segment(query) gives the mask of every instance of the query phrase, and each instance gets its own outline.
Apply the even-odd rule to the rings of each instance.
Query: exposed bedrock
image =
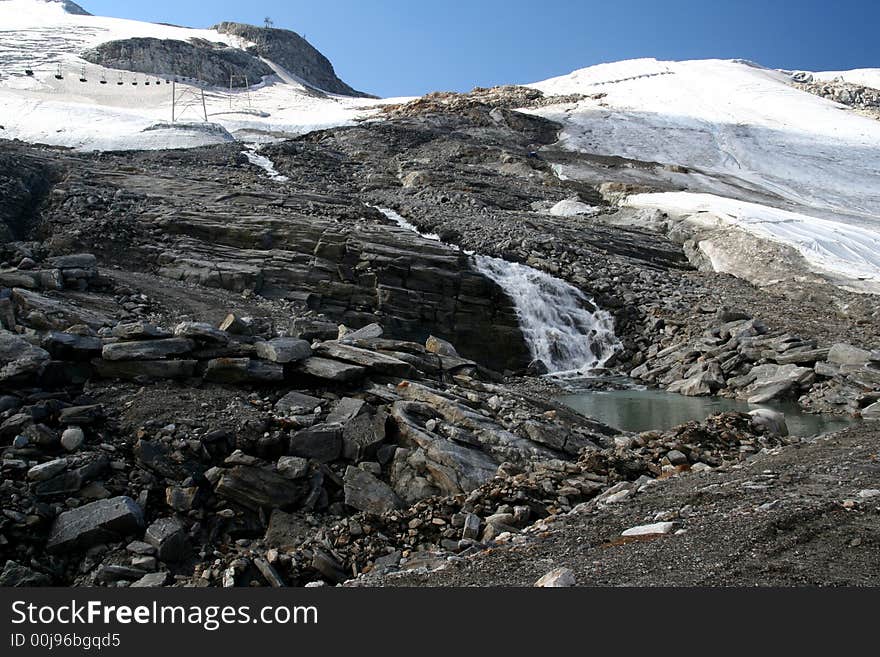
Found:
[[[263,77],[273,74],[272,69],[258,58],[241,50],[203,40],[184,41],[146,37],[105,42],[81,54],[85,60],[108,68],[156,75],[192,78],[217,86],[240,86],[259,83]]]
[[[323,91],[337,94],[353,96],[366,95],[355,90],[338,78],[330,61],[301,36],[293,31],[275,28],[266,28],[234,22],[223,22],[212,28],[222,33],[238,36],[255,45],[248,47],[248,52],[271,61],[279,65],[308,84]]]

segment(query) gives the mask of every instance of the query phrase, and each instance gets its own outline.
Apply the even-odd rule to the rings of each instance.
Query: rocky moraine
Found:
[[[439,95],[387,109],[382,119],[311,134],[261,149],[287,181],[272,180],[233,144],[179,151],[88,154],[0,141],[0,560],[3,585],[206,586],[463,583],[448,573],[473,572],[473,584],[530,583],[554,568],[571,567],[542,582],[582,583],[595,572],[595,583],[625,583],[661,541],[688,540],[689,554],[712,584],[710,559],[727,583],[756,584],[761,570],[728,568],[735,556],[717,553],[722,529],[693,521],[709,495],[720,495],[717,518],[741,517],[743,530],[795,538],[799,518],[839,518],[847,532],[826,531],[828,553],[843,540],[839,560],[854,565],[847,576],[826,575],[822,583],[878,581],[878,571],[861,563],[880,540],[875,419],[880,418],[880,316],[875,299],[818,282],[759,287],[689,262],[687,238],[633,226],[617,203],[626,192],[667,190],[660,164],[564,152],[557,146],[558,124],[513,109],[561,101],[532,90],[510,87]],[[568,283],[592,310],[610,313],[617,342],[603,366],[609,372],[685,395],[721,395],[754,402],[796,400],[804,409],[864,420],[836,466],[814,440],[790,435],[774,413],[724,414],[663,432],[628,433],[586,418],[554,401],[558,386],[534,356],[514,299],[476,266],[473,253],[525,265]],[[847,464],[855,488],[818,506],[803,472],[812,458],[817,472]],[[773,544],[756,543],[767,567],[788,575],[799,568]],[[553,164],[575,160],[590,175],[578,182],[557,178]],[[432,240],[399,226],[377,207],[395,211]],[[574,531],[586,538],[582,556],[566,541]],[[638,553],[629,572],[618,555],[631,547]],[[492,565],[500,553],[512,564],[508,573]],[[553,211],[562,205],[591,208],[581,214]],[[665,507],[651,507],[651,494],[661,495]],[[685,538],[689,523],[705,537]]]

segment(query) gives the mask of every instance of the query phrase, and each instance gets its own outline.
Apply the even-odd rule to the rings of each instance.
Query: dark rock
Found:
[[[191,378],[195,376],[197,361],[193,360],[146,360],[124,361],[108,361],[99,359],[92,362],[98,376],[109,379],[136,380],[143,378],[150,379],[157,379],[180,380]]]
[[[376,352],[332,341],[319,344],[315,351],[320,355],[364,367],[371,371],[392,376],[406,376],[413,373],[412,366],[401,360]]]
[[[42,573],[35,571],[12,560],[8,560],[0,574],[0,587],[44,587],[51,586],[52,582],[50,577]]]
[[[290,416],[313,414],[315,409],[321,406],[323,400],[295,391],[291,391],[279,400],[274,407],[275,412],[283,415]]]
[[[330,462],[339,458],[342,448],[342,426],[338,424],[320,424],[309,428],[303,429],[293,434],[290,439],[290,455],[311,459],[324,463]]]
[[[388,511],[402,507],[403,503],[389,486],[371,474],[353,466],[349,466],[346,470],[344,478],[344,485],[345,503],[358,510],[378,515]]]
[[[302,361],[296,365],[296,370],[304,374],[317,378],[329,381],[344,383],[362,379],[366,373],[366,368],[361,366],[313,356]]]
[[[194,346],[193,341],[183,338],[169,338],[165,339],[112,343],[104,346],[102,354],[103,359],[108,361],[155,360],[186,354],[193,350]]]
[[[93,502],[60,514],[53,525],[45,548],[50,552],[63,552],[73,550],[81,550],[103,542],[118,540],[125,536],[139,532],[144,526],[143,512],[138,504],[128,497],[121,496],[109,499]]]
[[[443,356],[460,357],[454,346],[449,342],[435,336],[431,335],[426,341],[425,345],[426,351]]]
[[[161,561],[170,562],[176,562],[184,560],[190,554],[190,546],[186,531],[182,524],[174,518],[159,518],[148,527],[144,536],[144,541],[156,548],[157,556]]]
[[[287,338],[283,337],[274,339],[267,341],[259,342],[255,345],[256,349],[256,354],[259,358],[273,362],[283,364],[301,361],[311,356],[311,347],[308,341],[296,338]]]
[[[284,509],[294,507],[306,495],[308,488],[300,481],[291,480],[277,473],[259,467],[243,466],[237,466],[225,471],[215,487],[215,491],[218,496],[225,497],[254,510],[262,508],[272,509],[279,508]]]
[[[160,339],[168,338],[172,337],[172,333],[156,326],[145,322],[120,323],[112,329],[112,335],[125,340],[137,340]]]
[[[174,331],[174,335],[178,337],[188,338],[199,342],[222,346],[228,344],[229,340],[229,334],[206,323],[190,322],[182,322],[175,327]]]
[[[249,383],[269,383],[282,381],[284,377],[284,370],[281,365],[274,363],[246,358],[217,358],[208,362],[204,380],[213,382],[230,384]]]

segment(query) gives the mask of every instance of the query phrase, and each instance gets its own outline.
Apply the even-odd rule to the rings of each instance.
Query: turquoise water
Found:
[[[627,389],[623,390],[601,391],[592,390],[561,395],[558,400],[582,414],[624,431],[637,432],[652,430],[668,430],[680,424],[694,420],[701,421],[714,414],[726,411],[748,412],[757,408],[768,408],[784,413],[790,434],[798,436],[812,436],[845,428],[857,421],[852,418],[805,414],[795,402],[751,405],[744,401],[715,397],[689,397],[654,389]]]

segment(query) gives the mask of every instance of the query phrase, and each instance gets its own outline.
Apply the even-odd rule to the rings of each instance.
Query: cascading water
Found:
[[[567,283],[528,266],[478,254],[473,259],[477,270],[498,284],[513,301],[523,335],[533,358],[542,361],[553,374],[581,374],[602,367],[620,346],[614,333],[613,318],[609,313],[598,309],[586,295]]]
[[[472,261],[477,270],[500,286],[513,302],[524,338],[533,359],[542,361],[554,375],[584,374],[602,367],[621,346],[615,335],[612,315],[598,308],[584,293],[565,282],[529,266],[483,255],[472,255]],[[418,229],[395,211],[389,209],[377,208],[401,227],[419,233]],[[439,236],[423,234],[424,238],[439,241]]]

